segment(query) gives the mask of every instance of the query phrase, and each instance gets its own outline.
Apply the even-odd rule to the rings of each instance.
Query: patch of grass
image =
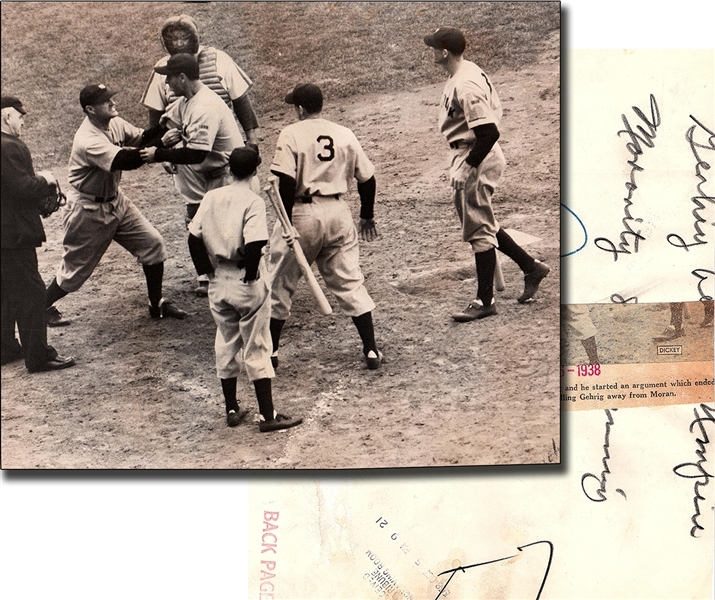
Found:
[[[280,108],[284,95],[299,81],[311,81],[321,85],[327,98],[337,99],[361,94],[407,89],[443,80],[444,72],[432,64],[432,52],[421,39],[442,24],[463,28],[468,40],[467,56],[491,73],[522,68],[533,62],[551,37],[558,34],[560,21],[559,2],[222,2],[206,3],[104,2],[77,3],[41,2],[2,2],[2,93],[20,96],[30,113],[24,135],[41,169],[67,160],[73,136],[83,116],[78,103],[78,91],[89,82],[102,81],[123,91],[117,98],[121,115],[139,126],[146,122],[146,110],[138,103],[154,64],[164,53],[159,40],[159,28],[166,17],[184,12],[194,17],[199,25],[202,43],[226,50],[254,81],[252,100],[259,116]]]

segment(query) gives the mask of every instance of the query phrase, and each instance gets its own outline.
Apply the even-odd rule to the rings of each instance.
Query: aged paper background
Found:
[[[619,473],[605,503],[589,503],[587,513],[574,520],[569,497],[557,494],[566,481],[561,474],[544,473],[542,468],[489,470],[483,479],[491,484],[483,488],[450,473],[419,477],[396,472],[386,476],[359,474],[350,478],[365,490],[375,490],[372,509],[381,501],[395,504],[392,489],[409,490],[397,516],[378,513],[369,524],[355,523],[351,532],[362,543],[378,516],[404,526],[398,534],[414,532],[413,549],[431,548],[446,561],[458,559],[469,562],[472,552],[479,552],[473,562],[514,554],[515,545],[547,539],[567,528],[580,534],[585,524],[603,527],[596,540],[584,535],[556,540],[560,553],[581,552],[586,580],[552,571],[546,584],[556,591],[576,586],[591,598],[638,598],[626,584],[631,580],[649,587],[651,575],[660,584],[663,598],[695,597],[708,591],[708,566],[712,564],[712,511],[707,522],[710,538],[703,541],[707,550],[674,554],[668,545],[691,543],[687,538],[692,505],[692,486],[683,478],[675,485],[665,469],[651,472],[652,464],[667,466],[696,459],[695,437],[687,430],[693,415],[658,412],[651,409],[637,409],[614,414],[613,444],[619,429],[630,433],[620,438],[620,457],[614,456],[610,471]],[[48,477],[41,481],[3,473],[0,492],[2,526],[0,591],[4,597],[21,598],[197,598],[244,598],[248,574],[247,479],[220,475],[163,478],[152,472],[146,477]],[[567,46],[628,48],[643,47],[711,47],[713,18],[710,2],[680,2],[676,3],[564,1]],[[585,411],[567,414],[564,439],[577,440],[581,431],[604,433],[604,411]],[[566,467],[600,474],[603,438],[566,458]],[[538,570],[544,563],[543,547],[534,547],[532,556],[510,562],[510,569],[525,568],[524,585],[538,584]],[[635,540],[652,551],[649,562],[642,566],[624,552],[623,539]],[[524,516],[534,496],[553,495],[552,508],[539,519]],[[311,478],[279,479],[288,492],[306,500],[303,492],[316,489]],[[466,528],[467,519],[482,526],[484,545]],[[510,488],[508,498],[490,496],[494,483]],[[439,507],[425,497],[437,488],[446,492]],[[333,546],[309,549],[340,556],[340,537]],[[475,516],[467,509],[472,500],[491,509]],[[437,514],[451,514],[453,523],[443,526]],[[651,436],[662,442],[643,450],[643,443]],[[414,529],[415,520],[431,524],[427,531]],[[608,527],[611,518],[627,525],[627,529]],[[609,581],[616,594],[606,594],[604,581]],[[491,525],[513,519],[512,528]],[[251,477],[251,481],[274,482],[275,478]],[[678,491],[665,496],[661,484]],[[352,489],[345,487],[341,493],[352,500]],[[624,463],[624,456],[635,456],[637,460]],[[322,576],[322,571],[315,573],[311,585]],[[650,511],[653,503],[661,508],[658,513]],[[709,483],[709,507],[714,484]],[[613,572],[624,586],[615,585]],[[564,442],[564,457],[571,446]],[[413,499],[423,500],[410,509]],[[328,481],[340,486],[340,478]]]

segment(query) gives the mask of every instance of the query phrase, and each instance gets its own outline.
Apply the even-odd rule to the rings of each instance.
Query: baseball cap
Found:
[[[233,149],[229,157],[229,166],[232,173],[239,179],[244,179],[253,173],[261,163],[261,158],[258,152],[252,148],[248,147],[241,147]]]
[[[92,105],[104,102],[119,92],[110,89],[104,84],[91,84],[86,86],[81,90],[79,98],[82,109],[89,105]]]
[[[27,114],[25,109],[23,107],[21,102],[18,98],[11,96],[1,96],[1,108],[3,109],[12,107],[14,108],[23,115]]]
[[[167,75],[176,75],[183,73],[190,79],[194,80],[199,78],[199,67],[197,61],[191,54],[185,53],[177,53],[169,58],[166,65],[154,67],[154,71],[160,74]]]
[[[296,85],[292,92],[285,97],[285,103],[301,106],[310,113],[315,113],[322,110],[323,100],[323,96],[321,90],[317,85],[308,83]]]
[[[450,27],[440,27],[434,33],[424,37],[425,44],[431,47],[439,49],[445,49],[456,55],[462,55],[466,47],[466,40],[464,34],[458,29]]]

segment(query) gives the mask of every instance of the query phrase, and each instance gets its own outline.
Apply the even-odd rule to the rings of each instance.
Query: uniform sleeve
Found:
[[[229,96],[232,101],[244,96],[252,86],[252,81],[248,76],[233,60],[230,56],[223,51],[217,50],[217,58],[216,66],[218,73],[223,78],[222,85],[228,92]]]
[[[123,146],[141,147],[143,140],[143,136],[144,130],[135,126],[119,117],[115,117],[114,122],[115,120],[120,127],[120,133]]]
[[[107,172],[111,172],[111,167],[116,155],[120,152],[121,147],[113,144],[106,136],[100,133],[95,133],[87,140],[83,150],[87,164],[98,168]]]
[[[457,98],[462,106],[467,124],[470,129],[482,125],[490,123],[498,124],[498,120],[492,109],[486,92],[481,86],[476,83],[471,81],[466,81],[457,92]],[[489,83],[485,80],[485,85]]]
[[[167,103],[166,86],[165,81],[167,76],[157,73],[153,69],[149,81],[140,101],[145,107],[162,112],[165,110]],[[165,58],[157,62],[156,66],[165,64],[167,59]]]
[[[368,158],[356,137],[354,137],[353,144],[352,144],[356,155],[355,176],[359,183],[364,183],[374,176],[375,170],[374,166]]]
[[[297,180],[297,164],[296,159],[297,151],[292,136],[283,130],[279,136],[276,149],[270,169],[271,171],[283,174]]]
[[[197,150],[211,151],[215,139],[219,129],[220,119],[219,115],[216,111],[206,110],[199,114],[194,114],[194,118],[190,122],[185,124],[184,128],[185,147]]]
[[[244,245],[248,244],[252,242],[267,240],[268,235],[265,204],[261,198],[256,197],[249,207],[245,214],[243,234],[244,241]]]

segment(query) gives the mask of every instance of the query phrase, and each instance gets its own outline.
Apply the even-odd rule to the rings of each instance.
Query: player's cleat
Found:
[[[157,307],[151,306],[149,308],[150,314],[152,318],[159,319],[170,317],[178,319],[183,319],[187,317],[188,313],[176,307],[173,303],[166,301],[162,298]]]
[[[277,352],[274,352],[271,356],[270,358],[272,366],[273,366],[274,370],[278,368],[279,362],[278,356]]]
[[[239,408],[236,412],[236,410],[230,410],[227,414],[227,425],[230,427],[235,427],[240,424],[244,420],[247,415],[248,410]]]
[[[481,300],[475,299],[463,311],[452,315],[452,319],[457,322],[468,322],[480,319],[497,314],[496,305],[494,301],[487,307],[483,306]]]
[[[661,341],[666,341],[676,339],[685,335],[685,331],[683,327],[677,328],[673,325],[669,325],[662,333],[658,340]]]
[[[378,349],[377,353],[371,349],[365,356],[368,370],[374,370],[379,368],[383,361],[383,354]]]
[[[550,271],[550,267],[544,263],[535,260],[535,266],[533,271],[524,276],[524,292],[516,299],[520,303],[524,303],[533,298],[537,291],[542,280],[547,276]]]
[[[43,364],[27,370],[31,372],[39,372],[57,370],[63,369],[74,366],[77,363],[73,357],[64,357],[59,355]]]
[[[276,414],[275,418],[269,421],[261,420],[259,423],[259,428],[260,432],[268,432],[290,428],[298,425],[302,422],[302,418],[294,418],[281,414]]]
[[[207,297],[208,295],[208,282],[206,281],[200,281],[198,286],[196,287],[194,291],[197,297]]]
[[[45,313],[46,323],[48,327],[58,327],[70,325],[71,321],[63,318],[61,314],[55,306],[51,306],[46,309]]]

